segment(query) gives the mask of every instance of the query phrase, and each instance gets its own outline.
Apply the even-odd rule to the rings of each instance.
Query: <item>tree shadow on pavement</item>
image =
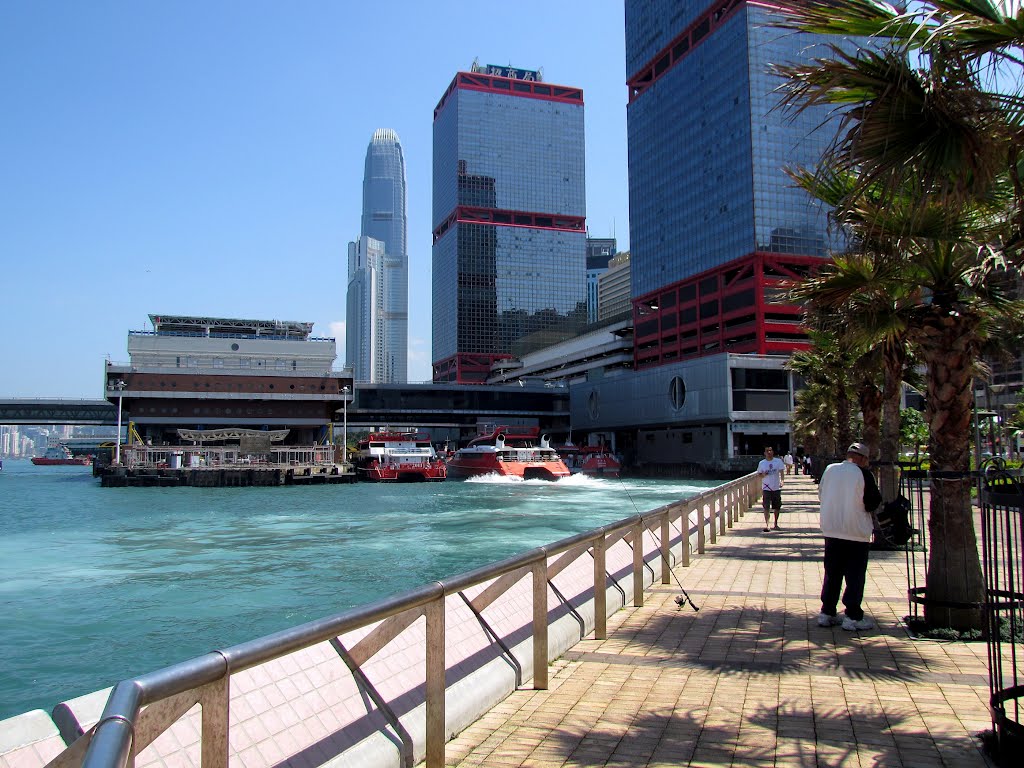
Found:
[[[905,723],[906,718],[855,707],[849,711],[837,708],[811,708],[810,703],[785,703],[776,708],[758,706],[736,723],[724,719],[718,711],[730,705],[724,703],[687,708],[684,701],[673,706],[641,711],[628,723],[581,722],[554,730],[540,743],[544,759],[576,766],[613,766],[622,768],[648,765],[741,766],[772,768],[782,765],[806,768],[822,766],[896,766],[904,764],[903,749],[916,760],[935,764],[986,765],[972,739],[935,736],[922,728]]]

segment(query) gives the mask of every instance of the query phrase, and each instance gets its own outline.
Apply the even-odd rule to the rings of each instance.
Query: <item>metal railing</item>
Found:
[[[751,474],[700,494],[453,577],[331,616],[205,655],[116,685],[110,694],[99,720],[49,764],[48,768],[124,768],[135,765],[135,757],[199,703],[201,707],[199,760],[202,768],[227,768],[229,760],[229,733],[232,675],[327,641],[336,648],[357,681],[369,683],[361,668],[421,617],[425,617],[422,742],[427,768],[440,768],[444,765],[446,734],[446,675],[449,650],[446,644],[446,597],[458,595],[479,618],[482,611],[530,575],[533,688],[542,690],[548,687],[548,661],[553,658],[547,633],[551,622],[549,591],[564,600],[551,579],[584,558],[593,558],[593,637],[607,638],[608,592],[607,554],[620,541],[632,549],[632,596],[634,606],[643,606],[646,573],[654,586],[654,560],[661,561],[661,584],[670,584],[674,545],[680,550],[679,565],[689,565],[692,537],[696,534],[696,551],[703,554],[707,542],[715,543],[758,498],[758,475]],[[411,766],[416,756],[412,736],[389,710],[389,701],[378,701],[371,685],[364,695],[373,699],[398,735],[402,765]],[[357,630],[365,630],[351,648],[342,647],[339,637]],[[507,658],[511,653],[500,637],[492,636]],[[471,600],[465,594],[466,588],[484,584]],[[626,592],[615,582],[611,587],[626,601]],[[519,670],[526,663],[511,659]],[[581,622],[579,640],[587,634]],[[568,607],[579,621],[579,610]]]
[[[122,463],[129,469],[156,468],[191,469],[212,469],[250,467],[281,468],[299,466],[328,466],[341,462],[335,460],[340,447],[330,444],[314,446],[274,446],[255,454],[245,453],[238,445],[228,446],[157,446],[130,444],[121,446]]]

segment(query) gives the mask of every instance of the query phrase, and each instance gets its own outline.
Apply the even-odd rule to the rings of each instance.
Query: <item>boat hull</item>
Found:
[[[421,482],[442,481],[447,478],[447,468],[442,464],[433,464],[428,466],[405,466],[399,467],[389,466],[367,467],[357,467],[360,479],[372,482]]]
[[[89,466],[93,463],[91,458],[65,458],[59,459],[40,457],[34,457],[30,459],[34,465],[45,466]]]
[[[490,460],[473,457],[461,457],[457,454],[448,462],[448,475],[453,478],[466,478],[492,474],[500,476],[517,477],[525,479],[535,479],[556,480],[570,476],[570,472],[561,461],[527,462]]]

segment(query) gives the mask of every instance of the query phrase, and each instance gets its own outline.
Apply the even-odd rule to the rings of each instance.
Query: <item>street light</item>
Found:
[[[348,386],[343,386],[342,390],[344,395],[343,404],[343,464],[347,464],[347,408],[348,396],[350,389]]]
[[[114,461],[115,465],[120,465],[121,431],[122,417],[122,405],[123,391],[127,386],[125,381],[118,379],[109,383],[109,388],[118,391],[117,431],[115,453]]]

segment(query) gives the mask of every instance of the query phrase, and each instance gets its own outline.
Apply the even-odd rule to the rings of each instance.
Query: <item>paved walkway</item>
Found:
[[[864,606],[879,628],[858,633],[816,626],[822,570],[816,487],[808,477],[787,477],[781,530],[764,533],[761,511],[752,510],[716,545],[675,573],[701,610],[675,605],[679,587],[655,585],[642,608],[624,608],[609,619],[607,640],[583,640],[553,666],[549,691],[519,690],[446,746],[449,766],[800,766],[896,766],[929,768],[989,765],[975,735],[989,728],[986,644],[911,640],[899,621],[907,614],[905,554],[872,552]]]

